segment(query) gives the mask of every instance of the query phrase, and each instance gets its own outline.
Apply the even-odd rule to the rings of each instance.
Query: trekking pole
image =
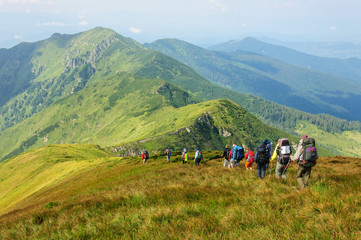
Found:
[[[284,175],[291,161],[290,159],[284,170],[282,174],[283,175]]]

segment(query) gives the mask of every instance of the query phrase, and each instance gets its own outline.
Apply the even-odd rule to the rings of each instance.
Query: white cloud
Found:
[[[227,6],[223,4],[217,0],[208,0],[209,6],[210,4],[211,9],[219,9],[223,12],[227,12],[228,10],[228,6]]]
[[[61,22],[44,22],[42,23],[38,23],[35,25],[40,26],[65,26],[65,24]]]
[[[274,9],[287,8],[292,8],[296,7],[296,6],[295,2],[289,1],[287,1],[287,2],[271,4],[267,3],[265,3],[261,6],[264,8],[270,8]]]
[[[138,34],[142,32],[142,30],[141,29],[133,28],[135,27],[130,27],[129,30],[133,33]]]
[[[338,29],[336,26],[332,26],[331,25],[330,30],[335,31]]]
[[[20,35],[14,35],[14,39],[18,40],[22,39],[22,36]]]
[[[31,9],[26,9],[26,13],[29,14],[31,13]]]
[[[86,26],[90,24],[86,21],[84,20],[80,22],[77,24],[80,26]]]

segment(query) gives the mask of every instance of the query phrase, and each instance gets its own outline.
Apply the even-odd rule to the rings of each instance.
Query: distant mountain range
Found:
[[[317,56],[321,57],[330,58],[337,58],[342,59],[357,58],[361,59],[361,43],[345,42],[295,42],[273,41],[269,39],[266,40],[260,39],[259,40],[276,45],[282,46],[293,49],[298,51]]]
[[[236,41],[231,41],[211,47],[210,49],[214,50],[230,52],[247,51],[263,55],[302,67],[319,72],[352,80],[359,85],[361,84],[361,59],[355,58],[344,59],[320,57],[308,54],[284,47],[260,41],[251,37]]]
[[[255,48],[245,47],[240,51],[238,46],[253,46],[260,42],[249,38],[238,43],[230,43],[217,47],[223,52],[204,49],[180,40],[174,39],[165,39],[156,41],[150,44],[145,44],[146,47],[162,52],[184,63],[193,68],[203,76],[213,82],[240,92],[250,93],[280,104],[311,113],[326,113],[341,118],[349,120],[361,120],[361,111],[359,111],[358,103],[361,99],[361,81],[347,79],[313,70],[303,67],[298,67],[294,63],[290,64],[261,54],[263,47]],[[289,49],[289,58],[300,59],[296,56],[291,56],[293,52]],[[283,48],[279,47],[281,50],[277,51],[272,48],[273,52],[280,52]],[[310,62],[304,57],[303,60],[306,63]],[[232,50],[238,50],[235,52],[224,52]],[[304,53],[302,56],[309,56]],[[265,52],[269,52],[266,48]],[[328,65],[325,61],[324,65]]]
[[[24,43],[10,49],[1,50],[0,59],[0,158],[5,159],[29,150],[53,143],[93,143],[134,154],[145,148],[154,151],[162,151],[166,146],[176,149],[200,147],[204,149],[222,149],[226,144],[241,143],[254,148],[262,138],[268,138],[275,142],[278,138],[286,136],[293,141],[299,140],[295,136],[312,127],[332,135],[344,134],[344,143],[359,142],[355,137],[361,130],[360,122],[349,122],[326,115],[314,115],[289,108],[246,93],[232,90],[211,82],[186,65],[158,51],[152,50],[129,38],[124,37],[109,29],[96,28],[85,32],[72,35],[54,34],[51,38],[35,43]],[[208,60],[201,54],[197,55],[183,54],[204,61],[215,61],[228,59],[233,67],[235,58],[238,62],[235,66],[242,66],[241,75],[245,84],[249,82],[262,83],[264,88],[271,88],[273,84],[267,85],[268,78],[262,73],[273,72],[274,64],[257,65],[259,58],[266,62],[265,57],[256,54],[236,55],[206,50],[191,46],[210,54]],[[340,154],[357,155],[360,144],[354,148],[338,147],[325,139],[319,143],[321,155]],[[229,65],[218,65],[220,69],[228,69]],[[256,65],[252,67],[250,62],[253,57]],[[286,81],[281,84],[274,81],[280,87],[286,85]],[[185,51],[186,47],[177,49]]]

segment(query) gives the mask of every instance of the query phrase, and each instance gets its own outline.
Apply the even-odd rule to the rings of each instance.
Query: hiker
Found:
[[[318,157],[317,150],[315,146],[315,140],[312,138],[308,138],[308,136],[307,135],[303,135],[299,143],[295,154],[292,158],[293,161],[297,160],[299,168],[298,167],[297,181],[299,186],[301,190],[308,186],[309,179],[311,174],[312,167],[316,165]]]
[[[227,145],[222,156],[223,158],[224,156],[224,167],[226,167],[227,165],[228,162],[228,167],[229,169],[231,165],[230,155],[231,149],[227,146],[229,145]]]
[[[188,154],[187,149],[184,149],[183,154],[182,152],[182,156],[183,164],[186,164],[188,160]]]
[[[148,151],[144,150],[142,156],[143,164],[145,164],[149,158],[149,154]]]
[[[254,161],[255,156],[253,151],[248,148],[246,148],[246,152],[245,156],[246,162],[245,164],[246,170],[253,170],[252,166]]]
[[[239,146],[238,146],[235,144],[233,144],[232,154],[232,158],[231,165],[232,168],[238,166],[240,161],[244,158],[244,151],[243,147]]]
[[[167,161],[170,162],[170,159],[172,150],[170,149],[166,149],[165,154],[167,158]]]
[[[286,174],[287,169],[291,161],[290,156],[292,152],[289,141],[287,138],[282,138],[280,139],[279,139],[272,156],[270,161],[274,161],[277,159],[276,167],[275,172],[276,178],[281,178],[285,180],[287,179]]]
[[[195,166],[199,166],[201,160],[203,160],[203,155],[201,151],[197,148],[195,154],[195,159],[194,157],[195,162]]]
[[[265,173],[268,167],[269,161],[270,157],[271,159],[271,153],[270,155],[271,149],[271,143],[269,140],[265,139],[260,143],[255,156],[255,161],[257,165],[257,177],[262,179],[265,177]]]

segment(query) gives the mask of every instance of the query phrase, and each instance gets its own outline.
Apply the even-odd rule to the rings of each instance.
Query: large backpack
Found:
[[[269,161],[269,149],[268,149],[266,144],[263,142],[262,142],[257,149],[257,160],[256,158],[257,164],[261,164],[266,163]]]
[[[244,157],[244,151],[243,147],[239,146],[235,146],[234,149],[234,156],[233,156],[235,160],[239,160],[238,161],[243,159]]]
[[[247,158],[247,162],[253,163],[254,161],[254,155],[253,151],[250,151],[246,154],[248,155]]]
[[[318,157],[317,149],[315,146],[315,139],[313,138],[305,138],[303,141],[302,145],[303,149],[303,158],[301,162],[299,164],[306,167],[312,167],[316,165]]]
[[[289,141],[287,138],[283,138],[279,140],[279,145],[276,151],[279,157],[278,156],[278,161],[282,164],[287,164],[290,160],[290,156],[292,152],[292,150],[290,146]]]
[[[197,156],[196,160],[201,160],[202,158],[202,152],[200,151],[199,150]]]

